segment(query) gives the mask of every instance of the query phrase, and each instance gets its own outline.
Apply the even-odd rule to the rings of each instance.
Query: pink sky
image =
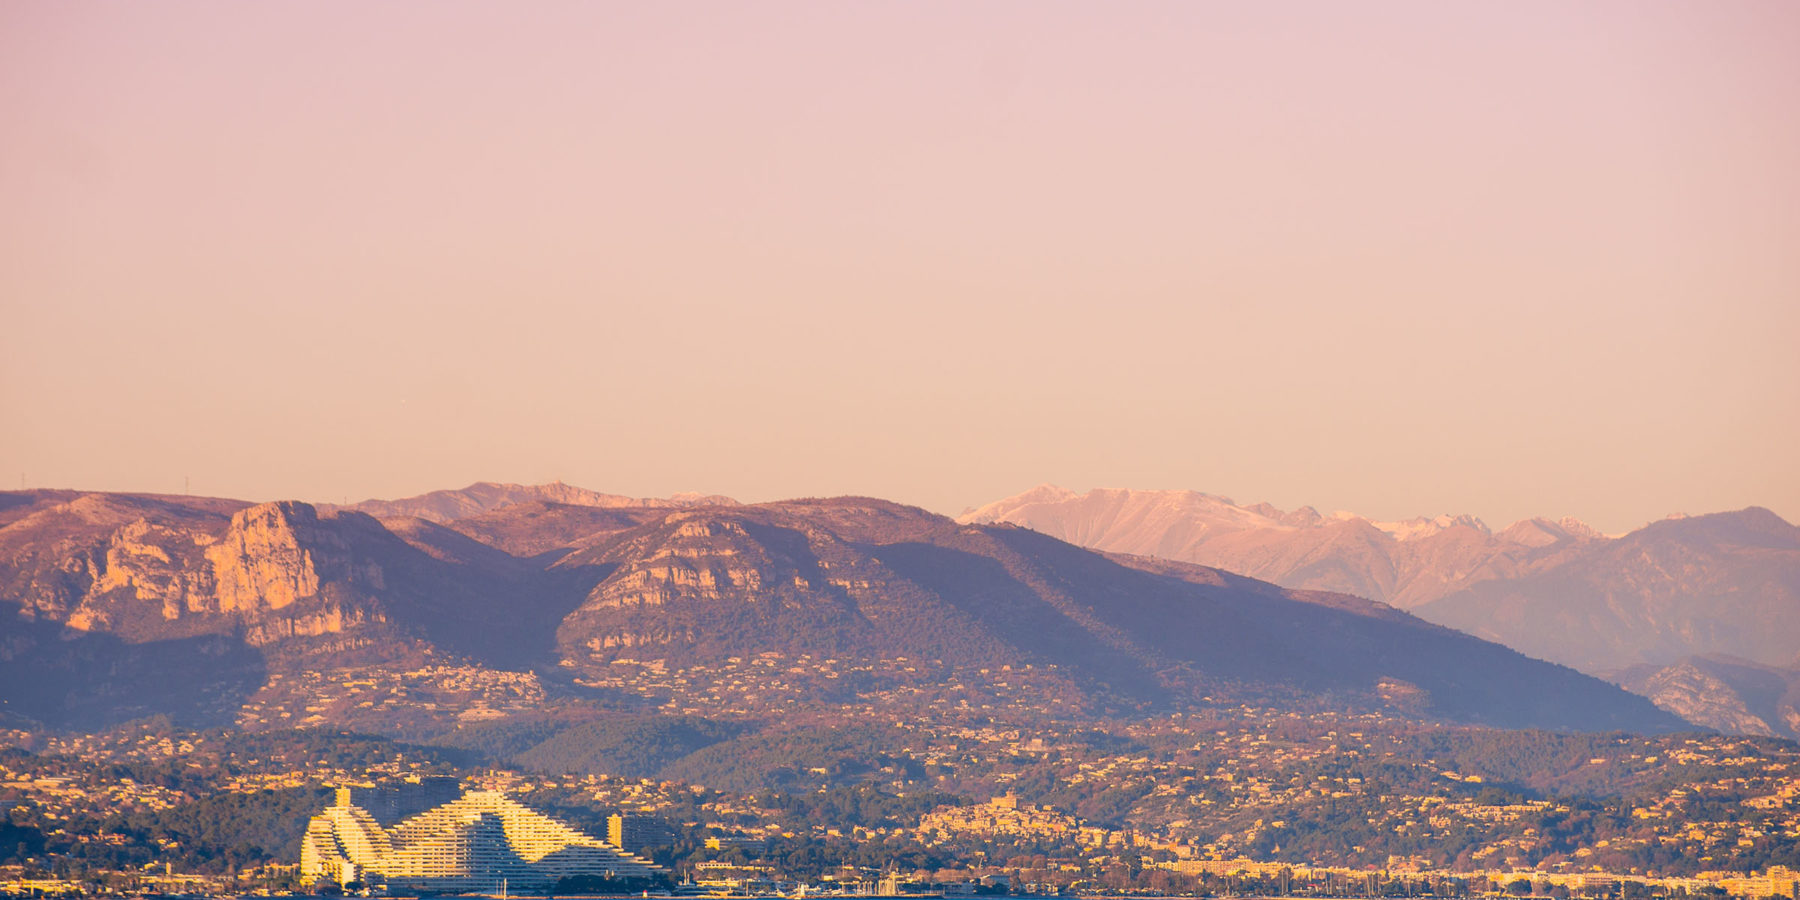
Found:
[[[1175,487],[1387,517],[1469,511],[1499,524],[1530,515],[1576,515],[1614,531],[1665,515],[1761,505],[1800,521],[1800,3],[621,3],[10,3],[0,6],[0,475],[31,485],[209,494],[335,500],[404,495],[481,480],[564,481],[618,493],[723,492],[749,500],[861,492],[953,512],[1048,480],[1070,487]]]

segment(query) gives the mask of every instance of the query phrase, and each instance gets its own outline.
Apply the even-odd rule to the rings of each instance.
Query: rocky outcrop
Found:
[[[19,518],[0,529],[0,551],[7,554],[0,581],[27,618],[83,631],[112,633],[136,643],[207,633],[240,633],[253,645],[294,637],[336,633],[386,619],[373,599],[385,586],[383,567],[353,547],[339,516],[320,517],[309,504],[290,502],[244,505],[115,495],[86,495]],[[351,531],[381,528],[366,516],[352,514]]]
[[[566,559],[563,566],[600,564],[612,570],[558,629],[564,652],[601,662],[624,650],[659,647],[680,656],[731,642],[730,634],[719,634],[725,621],[764,635],[783,630],[802,643],[817,642],[822,622],[848,628],[855,617],[855,599],[827,576],[834,556],[845,566],[850,554],[835,536],[785,516],[720,509],[667,514],[662,521],[621,535],[618,539]]]
[[[1647,697],[1662,708],[1698,726],[1729,733],[1800,738],[1800,665],[1767,666],[1740,659],[1720,657],[1691,657],[1661,668],[1642,665],[1618,674],[1614,679],[1626,688]]]
[[[285,608],[304,598],[312,598],[319,594],[320,581],[311,549],[303,546],[295,527],[306,530],[309,541],[316,542],[324,536],[318,532],[316,515],[311,507],[295,503],[269,503],[247,509],[234,516],[226,536],[206,552],[217,584],[216,608],[220,611],[254,613]]]
[[[234,516],[229,531],[206,551],[217,587],[215,609],[220,612],[256,613],[267,610],[281,610],[297,602],[319,596],[324,581],[334,581],[346,586],[377,593],[385,586],[383,569],[378,562],[354,555],[352,546],[336,528],[328,527],[341,517],[329,513],[324,524],[314,508],[301,502],[278,502],[251,507]]]
[[[0,597],[13,602],[24,618],[90,631],[112,631],[142,639],[160,634],[160,626],[210,608],[215,586],[203,553],[227,524],[230,511],[243,505],[229,502],[117,495],[87,494],[62,502],[44,502],[0,528]]]
[[[1772,736],[1775,732],[1767,721],[1751,712],[1743,699],[1724,681],[1689,663],[1684,663],[1662,669],[1644,683],[1639,692],[1651,698],[1658,706],[1700,726],[1730,733]]]
[[[770,562],[763,553],[746,560],[747,535],[741,522],[672,515],[668,521],[674,526],[668,540],[645,557],[633,560],[598,587],[585,606],[595,609],[660,606],[673,599],[694,602],[718,602],[729,595],[749,602],[759,595],[764,585],[764,574],[758,564]]]
[[[335,634],[390,621],[380,598],[387,585],[384,567],[370,552],[401,543],[366,515],[355,513],[318,513],[312,505],[296,502],[276,502],[250,507],[233,516],[228,531],[205,552],[217,588],[210,611],[235,617],[243,623],[247,642],[259,645],[291,638]]]
[[[90,586],[64,623],[79,630],[104,630],[120,604],[153,604],[164,620],[173,621],[188,613],[206,612],[217,586],[210,568],[196,565],[198,552],[210,546],[215,540],[211,534],[180,531],[140,518],[113,533],[100,560],[91,560]]]

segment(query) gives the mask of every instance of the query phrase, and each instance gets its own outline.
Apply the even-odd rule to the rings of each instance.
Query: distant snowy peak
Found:
[[[1020,505],[1039,503],[1056,503],[1074,499],[1081,495],[1073,491],[1050,483],[1043,483],[1021,494],[1000,503],[1011,502]]]
[[[1022,493],[967,510],[956,519],[963,524],[1008,521],[1016,521],[1015,517],[1023,510],[1039,506],[1054,506],[1077,499],[1080,495],[1074,492],[1045,482]]]
[[[1450,514],[1384,522],[1341,509],[1326,516],[1308,505],[1287,512],[1265,501],[1241,506],[1228,497],[1187,490],[1094,489],[1082,494],[1047,482],[1015,496],[966,511],[958,520],[964,523],[1011,522],[1092,546],[1106,546],[1105,535],[1117,540],[1128,525],[1136,532],[1146,525],[1173,527],[1189,535],[1250,531],[1300,531],[1360,522],[1397,542],[1417,541],[1458,529],[1528,547],[1540,547],[1564,541],[1604,538],[1602,534],[1574,517],[1524,519],[1496,535],[1482,519],[1468,514]],[[1140,536],[1133,543],[1150,544]]]
[[[1409,541],[1429,537],[1457,527],[1470,528],[1484,535],[1491,534],[1490,528],[1480,519],[1468,514],[1456,515],[1445,514],[1434,517],[1419,517],[1408,520],[1391,522],[1369,521],[1372,525],[1399,541]]]
[[[1281,525],[1298,528],[1304,528],[1317,526],[1327,521],[1316,509],[1310,506],[1303,506],[1291,511],[1285,512],[1266,502],[1261,502],[1245,508]]]
[[[1533,518],[1519,521],[1495,535],[1501,540],[1530,547],[1542,547],[1566,541],[1581,541],[1607,538],[1602,533],[1576,518],[1567,515],[1559,519]]]
[[[1094,489],[1082,494],[1050,484],[1043,484],[1017,495],[975,508],[958,517],[961,523],[1011,522],[1056,534],[1058,530],[1041,527],[1049,520],[1063,521],[1074,515],[1109,529],[1130,523],[1157,522],[1172,524],[1179,521],[1203,530],[1235,530],[1290,527],[1288,520],[1291,516],[1308,525],[1319,516],[1309,508],[1287,514],[1265,503],[1249,507],[1240,506],[1227,497],[1182,490]]]

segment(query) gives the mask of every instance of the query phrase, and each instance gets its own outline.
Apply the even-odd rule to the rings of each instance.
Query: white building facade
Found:
[[[650,860],[625,852],[494,791],[469,791],[457,799],[411,816],[384,830],[368,811],[351,804],[348,791],[340,791],[337,803],[311,818],[302,845],[300,875],[304,883],[331,881],[412,887],[444,892],[499,891],[503,886],[518,890],[542,889],[565,877],[583,875],[622,878],[652,877],[663,871]]]

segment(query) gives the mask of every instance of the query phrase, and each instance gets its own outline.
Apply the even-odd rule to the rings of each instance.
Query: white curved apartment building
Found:
[[[310,820],[302,845],[301,877],[307,884],[328,879],[343,883],[359,881],[442,891],[498,891],[503,884],[513,889],[528,890],[545,887],[566,876],[644,877],[660,872],[660,867],[516,802],[497,791],[473,791],[383,829],[367,811],[350,804],[348,793],[340,790],[338,802]]]

